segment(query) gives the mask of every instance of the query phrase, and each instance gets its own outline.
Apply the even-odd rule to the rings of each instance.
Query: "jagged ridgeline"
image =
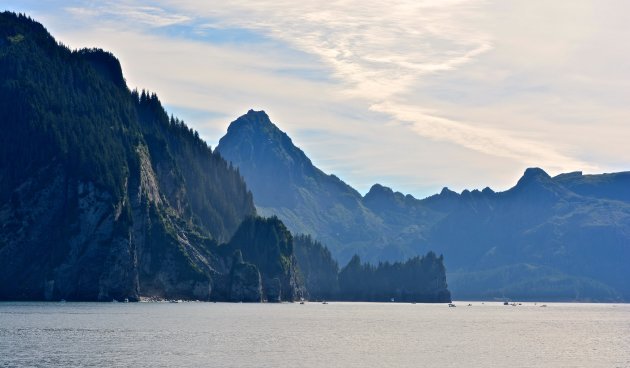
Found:
[[[275,126],[264,111],[249,111],[232,123],[217,147],[222,156],[239,168],[253,194],[258,212],[266,216],[276,215],[294,233],[309,234],[328,247],[333,259],[344,265],[356,254],[369,263],[400,261],[431,251],[444,255],[448,272],[449,288],[458,299],[482,299],[505,298],[537,300],[579,300],[614,301],[630,299],[630,268],[627,261],[630,257],[630,172],[588,175],[577,172],[551,176],[539,168],[529,168],[514,187],[500,193],[488,188],[457,193],[446,188],[439,194],[420,200],[375,183],[364,197],[334,175],[328,175],[316,167],[302,150],[294,145],[290,137]],[[306,275],[311,264],[307,262],[302,271]]]
[[[240,175],[180,120],[167,116],[156,95],[128,91],[118,59],[109,53],[96,49],[73,51],[57,43],[42,25],[25,16],[0,12],[0,149],[0,299],[34,299],[105,300],[147,297],[201,299],[228,299],[235,263],[231,255],[225,256],[219,243],[227,242],[246,217],[248,227],[263,231],[271,225],[256,216],[253,200]],[[278,279],[294,277],[291,264]],[[278,262],[292,261],[292,254],[283,253]],[[253,284],[240,287],[260,288],[255,279],[245,277]],[[293,297],[294,290],[283,290],[286,297]],[[247,261],[257,265],[258,259],[249,257]]]

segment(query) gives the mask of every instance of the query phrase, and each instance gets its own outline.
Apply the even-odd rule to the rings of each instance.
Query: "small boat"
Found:
[[[469,302],[468,307],[472,306],[472,303],[471,305]]]
[[[129,303],[129,299],[127,298],[125,298],[124,301],[124,303]]]
[[[452,303],[450,303],[449,302],[448,307],[456,307],[456,305]]]
[[[322,304],[328,304],[328,302],[324,301],[323,300]]]
[[[509,305],[510,304],[506,301],[502,304],[505,306]]]
[[[306,303],[304,301],[299,301],[301,302],[298,304],[303,305]]]

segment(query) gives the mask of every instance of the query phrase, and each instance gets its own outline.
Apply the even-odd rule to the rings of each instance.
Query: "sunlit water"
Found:
[[[312,367],[630,367],[630,304],[564,304],[546,303],[547,307],[527,303],[513,307],[497,303],[459,302],[454,309],[445,305],[356,303],[330,303],[326,305],[315,303],[297,304],[149,303],[0,303],[0,366],[144,366],[279,367],[283,366]]]

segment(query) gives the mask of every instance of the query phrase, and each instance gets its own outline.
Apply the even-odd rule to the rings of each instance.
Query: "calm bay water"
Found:
[[[547,303],[546,309],[528,302],[515,307],[494,303],[472,302],[472,307],[460,301],[454,309],[445,305],[356,303],[256,304],[188,303],[0,303],[0,366],[139,366],[275,367],[286,366],[307,367],[630,367],[630,304],[569,304]]]

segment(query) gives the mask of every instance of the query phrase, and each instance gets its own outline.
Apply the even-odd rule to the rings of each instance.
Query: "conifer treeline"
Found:
[[[167,115],[155,93],[131,91],[126,87],[119,61],[110,53],[96,48],[73,51],[55,41],[40,24],[23,15],[4,12],[0,18],[0,120],[4,133],[0,135],[0,199],[4,200],[14,189],[36,171],[58,165],[70,176],[94,183],[111,194],[113,203],[117,203],[126,195],[130,174],[140,166],[137,150],[142,146],[147,147],[164,199],[187,221],[197,226],[200,231],[220,242],[227,241],[242,219],[255,213],[252,197],[239,173],[182,121]]]
[[[296,256],[308,291],[312,299],[320,299],[354,301],[370,301],[381,302],[388,301],[411,302],[450,302],[450,293],[447,288],[445,268],[442,257],[430,252],[423,256],[416,256],[405,261],[392,263],[386,262],[373,265],[366,263],[362,263],[359,256],[355,255],[346,266],[340,270],[327,248],[307,235],[297,235],[295,239]]]

